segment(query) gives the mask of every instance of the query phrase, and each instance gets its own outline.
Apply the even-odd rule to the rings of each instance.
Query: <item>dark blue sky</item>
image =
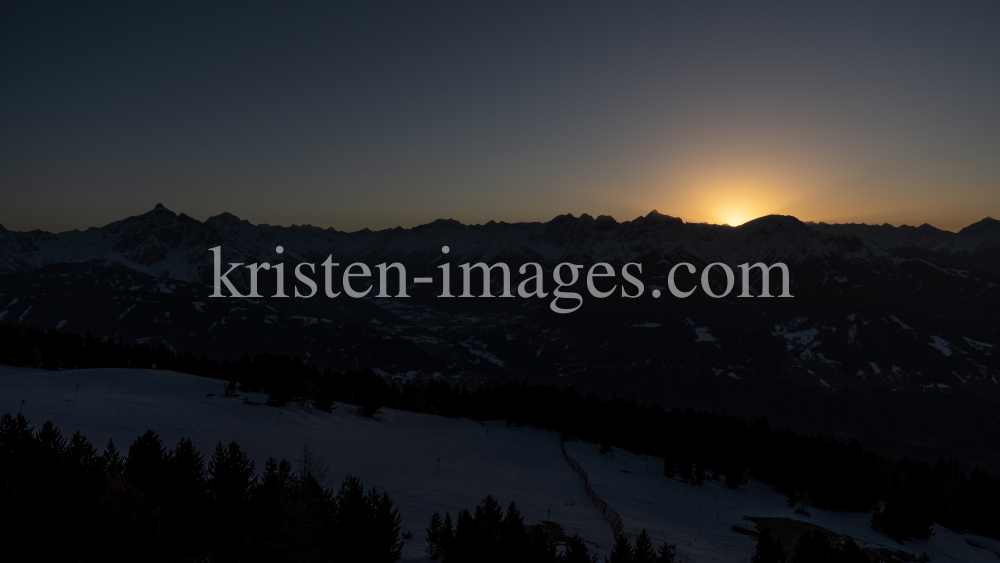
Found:
[[[931,224],[953,230],[1000,210],[1000,3],[859,2],[799,3],[547,2],[447,3],[415,2],[282,6],[275,3],[40,5],[5,7],[0,18],[0,195],[0,223],[9,228],[60,230],[98,225],[149,209],[158,202],[201,219],[226,210],[257,223],[326,225],[345,230],[410,226],[445,216],[467,222],[541,220],[566,212],[633,218],[654,208],[690,221],[739,222],[768,213],[792,214],[807,221]]]

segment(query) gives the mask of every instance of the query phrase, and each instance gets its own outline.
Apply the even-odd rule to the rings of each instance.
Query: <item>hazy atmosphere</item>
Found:
[[[81,230],[147,211],[157,202],[201,220],[226,210],[255,223],[309,224],[346,230],[411,226],[446,217],[469,223],[547,220],[560,213],[608,214],[625,221],[655,209],[691,222],[740,223],[765,214],[790,214],[806,221],[912,224],[956,230],[1000,210],[1000,7],[994,1],[952,5],[924,2],[728,5],[565,3],[444,4],[420,2],[388,7],[359,3],[281,10],[261,4],[124,5],[102,10],[75,5],[35,4],[6,10],[0,21],[0,101],[4,108],[0,137],[0,224],[11,230]]]

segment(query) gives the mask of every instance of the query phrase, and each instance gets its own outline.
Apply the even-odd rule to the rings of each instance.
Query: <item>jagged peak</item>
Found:
[[[207,219],[205,223],[212,222],[241,222],[242,220],[238,217],[228,212],[223,212],[218,215],[212,216]]]
[[[990,228],[998,221],[989,216],[960,230],[959,233],[978,233]]]
[[[151,212],[168,212],[173,213],[161,203],[157,203],[154,207]]]
[[[8,230],[1,224],[0,225],[0,233],[5,232]]]
[[[670,222],[683,223],[682,219],[661,213],[654,209],[647,214],[646,216],[637,218],[636,221],[647,221],[664,222],[662,223]]]

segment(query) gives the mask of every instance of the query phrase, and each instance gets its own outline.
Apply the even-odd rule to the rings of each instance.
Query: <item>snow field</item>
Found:
[[[0,413],[22,411],[36,429],[49,419],[68,437],[78,429],[102,452],[110,437],[124,454],[134,439],[149,428],[157,432],[168,449],[182,437],[189,437],[208,460],[217,442],[237,441],[254,461],[259,474],[268,455],[296,462],[306,442],[328,468],[328,483],[336,488],[346,475],[357,475],[365,486],[387,491],[400,511],[403,530],[413,531],[413,539],[405,541],[403,561],[423,561],[426,544],[423,538],[432,513],[474,508],[485,495],[492,494],[505,506],[514,500],[528,523],[549,519],[562,525],[568,535],[579,533],[603,559],[613,540],[610,527],[586,497],[582,482],[562,457],[557,434],[490,421],[485,428],[473,421],[385,409],[380,422],[358,416],[350,405],[339,404],[332,414],[295,405],[277,408],[264,405],[265,395],[241,393],[239,398],[223,398],[223,381],[164,371],[109,369],[50,372],[0,366]],[[755,544],[750,537],[732,532],[731,526],[746,527],[744,517],[771,516],[807,520],[786,505],[784,497],[756,480],[735,492],[712,480],[697,488],[662,476],[662,460],[616,450],[613,456],[600,456],[594,443],[566,442],[567,452],[584,467],[596,492],[621,515],[627,533],[646,529],[655,542],[676,542],[682,561],[747,562]],[[813,509],[809,521],[834,531],[851,535],[862,545],[881,543],[917,554],[925,551],[939,563],[996,561],[1000,541],[953,533],[938,525],[930,541],[898,545],[870,529],[868,514],[831,512]]]

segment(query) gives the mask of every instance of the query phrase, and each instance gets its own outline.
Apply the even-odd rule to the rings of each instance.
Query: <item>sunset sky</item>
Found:
[[[88,228],[147,211],[158,203],[200,219],[226,211],[256,223],[309,224],[346,230],[412,226],[444,217],[468,223],[547,220],[561,213],[607,214],[626,221],[654,209],[693,222],[736,223],[775,212],[810,221],[933,225],[953,231],[989,215],[1000,218],[1000,2],[683,3],[679,2],[409,2],[313,3],[310,7],[244,2],[178,5],[136,3],[5,6],[0,22],[0,224],[14,230]]]

